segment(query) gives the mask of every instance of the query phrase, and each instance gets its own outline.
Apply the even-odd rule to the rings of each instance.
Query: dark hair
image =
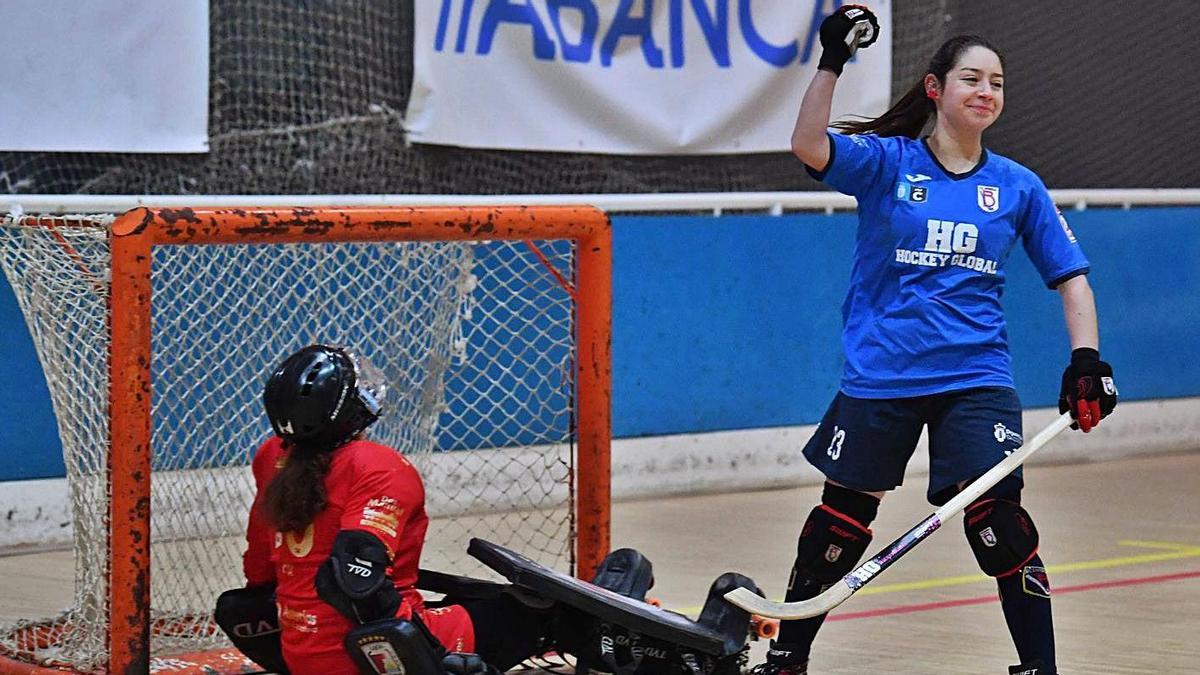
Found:
[[[285,532],[303,531],[327,505],[327,494],[324,483],[332,462],[334,452],[326,450],[311,450],[299,447],[285,441],[285,447],[290,450],[285,464],[275,475],[265,490],[263,505],[265,517],[277,530]]]
[[[1003,54],[986,38],[976,35],[958,35],[944,42],[931,58],[925,73],[890,109],[877,118],[852,121],[839,121],[830,126],[848,134],[876,134],[881,137],[902,136],[916,139],[937,110],[933,102],[927,97],[924,84],[925,74],[933,74],[943,86],[947,73],[953,68],[965,51],[972,47],[981,46],[997,54],[1003,68],[1005,61]]]

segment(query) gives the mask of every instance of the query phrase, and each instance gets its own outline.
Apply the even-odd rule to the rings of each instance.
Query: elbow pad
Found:
[[[319,569],[314,583],[319,598],[332,606],[351,621],[358,624],[395,616],[401,605],[401,598],[389,574],[390,557],[384,544],[374,535],[362,531],[342,530],[336,536],[330,557]]]

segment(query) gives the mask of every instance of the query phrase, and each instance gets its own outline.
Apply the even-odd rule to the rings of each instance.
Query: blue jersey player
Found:
[[[1089,263],[1040,179],[1030,170],[983,147],[981,135],[1003,111],[1004,60],[995,47],[976,35],[951,38],[934,54],[925,75],[894,106],[879,118],[833,125],[845,134],[827,132],[833,89],[854,46],[869,46],[879,24],[865,7],[849,5],[836,10],[821,26],[822,58],[802,101],[791,146],[815,178],[857,199],[859,220],[850,287],[843,304],[845,364],[841,387],[803,453],[827,477],[821,504],[812,510],[802,530],[786,596],[788,602],[810,599],[854,568],[873,537],[869,528],[884,493],[898,486],[923,428],[928,426],[930,455],[929,500],[938,506],[1022,444],[1021,406],[1014,389],[1001,299],[1008,257],[1019,244],[1047,284],[1061,295],[1072,351],[1060,394],[1060,409],[1072,412],[1081,431],[1091,430],[1117,403],[1111,367],[1099,358],[1095,304],[1087,278]],[[982,570],[997,579],[1004,615],[1022,664],[1009,669],[1013,673],[1049,675],[1056,671],[1049,587],[1032,518],[1019,503],[1023,479],[1018,469],[964,510],[965,534]],[[806,674],[810,647],[824,617],[784,622],[760,675]]]

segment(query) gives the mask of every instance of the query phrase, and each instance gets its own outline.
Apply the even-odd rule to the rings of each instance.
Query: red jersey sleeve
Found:
[[[263,444],[256,454],[252,463],[252,470],[255,482],[255,498],[250,510],[246,534],[247,547],[243,557],[243,569],[247,586],[262,585],[276,581],[274,565],[271,559],[274,531],[263,514],[261,503],[267,486],[277,470],[276,464],[280,455],[277,438],[273,438]]]

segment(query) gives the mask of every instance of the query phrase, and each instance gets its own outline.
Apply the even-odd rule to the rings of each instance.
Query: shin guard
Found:
[[[876,515],[879,501],[871,495],[826,483],[822,503],[811,511],[802,529],[785,599],[789,603],[810,599],[851,571],[863,556],[873,536],[868,526]],[[781,665],[793,665],[806,662],[811,644],[825,617],[821,616],[803,620],[781,622],[778,640],[772,643],[768,656],[769,662]]]

